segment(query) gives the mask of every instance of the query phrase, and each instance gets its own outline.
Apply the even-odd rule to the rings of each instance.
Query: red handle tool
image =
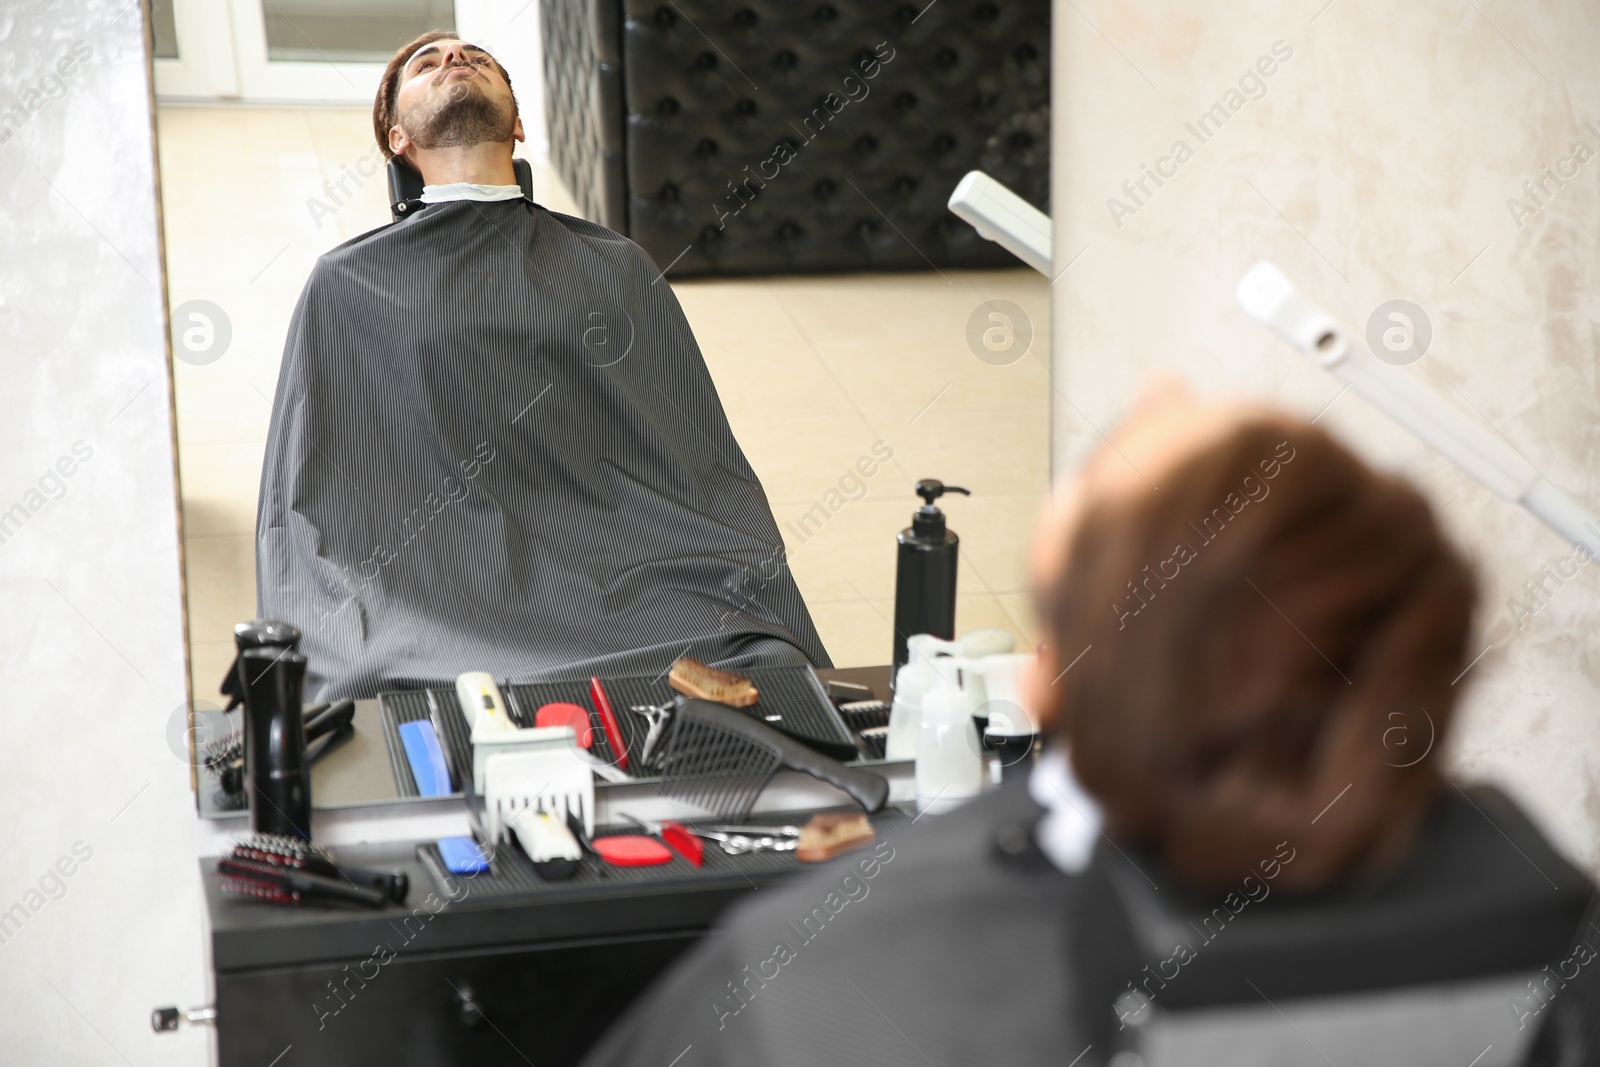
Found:
[[[620,725],[598,677],[591,677],[590,686],[590,696],[601,719],[601,723],[612,751],[615,756],[615,766],[620,770],[627,770],[628,756]]]

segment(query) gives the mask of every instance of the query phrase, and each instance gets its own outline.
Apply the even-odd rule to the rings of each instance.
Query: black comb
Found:
[[[764,788],[781,767],[804,772],[839,788],[855,799],[867,812],[878,812],[888,800],[889,782],[872,772],[851,768],[818,753],[741,712],[712,702],[679,696],[672,726],[660,756],[664,791],[726,819],[741,819],[747,816]]]

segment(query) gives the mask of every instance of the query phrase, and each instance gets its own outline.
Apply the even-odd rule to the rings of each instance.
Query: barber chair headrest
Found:
[[[1119,1063],[1146,1067],[1263,1064],[1388,1063],[1461,1065],[1492,1044],[1476,1067],[1518,1064],[1540,1025],[1547,977],[1568,954],[1596,890],[1586,877],[1557,854],[1510,799],[1490,787],[1442,795],[1424,824],[1409,858],[1380,884],[1346,884],[1298,900],[1281,893],[1266,875],[1284,857],[1263,857],[1267,864],[1218,901],[1203,900],[1172,886],[1148,857],[1101,846],[1087,875],[1096,906],[1085,910],[1076,953],[1096,1044]]]
[[[422,176],[408,164],[397,157],[388,161],[388,186],[392,217],[396,221],[415,213],[426,206],[421,199],[424,189]],[[533,200],[533,185],[531,165],[526,159],[514,158],[513,165],[518,183],[529,202]]]

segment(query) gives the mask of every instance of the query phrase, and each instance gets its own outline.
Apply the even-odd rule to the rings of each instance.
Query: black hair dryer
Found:
[[[912,525],[899,533],[895,600],[893,666],[895,680],[908,658],[907,638],[920,633],[953,640],[956,598],[956,585],[959,536],[947,528],[944,514],[934,503],[947,492],[971,496],[969,490],[930,478],[916,482],[915,491],[926,502],[914,513]]]
[[[269,646],[243,649],[239,655],[239,679],[243,688],[246,777],[252,828],[257,832],[311,840],[311,788],[302,715],[303,689],[307,662],[304,655],[286,648]]]

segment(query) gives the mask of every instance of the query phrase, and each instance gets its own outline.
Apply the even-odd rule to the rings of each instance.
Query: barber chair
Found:
[[[1594,886],[1558,855],[1510,800],[1491,788],[1474,788],[1441,796],[1404,865],[1378,882],[1351,882],[1308,897],[1291,898],[1257,872],[1229,903],[1198,899],[1173,886],[1147,856],[1101,846],[1087,874],[1098,900],[1078,932],[1080,983],[1098,1062],[1116,1067],[1309,1067],[1383,1065],[1482,1067],[1600,1062],[1596,1030],[1600,960],[1583,943],[1600,948]]]
[[[396,221],[415,213],[426,206],[421,200],[424,190],[424,183],[420,174],[405,162],[395,158],[389,161],[387,171],[388,187],[392,218]],[[517,180],[526,198],[533,200],[533,182],[531,165],[526,159],[514,158],[513,165]]]

